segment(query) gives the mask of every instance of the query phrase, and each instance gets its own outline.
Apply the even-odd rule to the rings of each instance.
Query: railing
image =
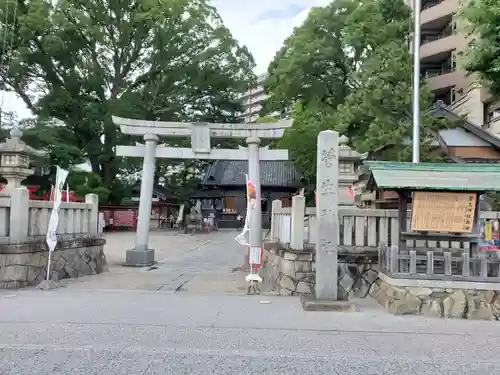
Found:
[[[60,207],[57,234],[75,234],[88,233],[90,228],[92,205],[91,203],[62,203]],[[29,201],[28,236],[42,236],[46,235],[49,221],[53,206],[53,202],[49,201]]]
[[[389,247],[384,246],[380,248],[379,257],[379,265],[381,270],[389,276],[395,278],[436,280],[445,281],[491,282],[500,282],[500,259],[496,253],[489,253],[479,252],[475,253],[462,249],[434,249],[430,250],[420,249],[398,249],[397,245]]]
[[[5,244],[22,244],[42,237],[46,235],[53,206],[53,202],[49,201],[38,201],[30,200],[28,190],[24,189],[17,189],[12,192],[10,196],[0,197],[0,243]],[[92,193],[86,196],[86,203],[62,203],[60,207],[58,227],[56,233],[60,235],[86,235],[93,236],[98,234],[98,197]]]
[[[398,210],[371,209],[339,207],[339,251],[357,252],[378,251],[379,245],[384,244],[388,246],[399,245],[399,231]],[[271,223],[271,240],[284,246],[290,246],[292,239],[292,214],[302,218],[304,225],[302,236],[304,244],[316,244],[317,234],[315,208],[307,208],[301,212],[300,208],[294,211],[294,207],[290,208],[283,208],[278,201],[274,201]],[[456,249],[467,249],[471,246],[469,242],[421,240],[406,240],[407,248],[433,248]],[[500,212],[484,211],[480,213],[480,218],[488,221],[493,220],[500,220]],[[297,225],[294,236],[300,235]],[[408,215],[408,227],[411,219]]]

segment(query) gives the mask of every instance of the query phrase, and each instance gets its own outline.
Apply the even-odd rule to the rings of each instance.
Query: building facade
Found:
[[[468,121],[487,130],[495,135],[500,135],[500,103],[494,102],[485,88],[479,86],[474,76],[468,76],[463,68],[463,58],[460,54],[467,46],[467,40],[465,35],[461,30],[460,23],[456,14],[461,4],[460,0],[422,0],[421,17],[421,41],[420,52],[421,74],[426,80],[434,95],[435,101],[442,101],[452,110],[458,114],[466,117]],[[413,0],[406,0],[409,5],[413,5]]]
[[[248,172],[248,162],[235,160],[217,160],[210,165],[201,183],[201,190],[191,195],[189,199],[201,201],[201,210],[210,210],[214,208],[218,214],[219,228],[238,228],[243,224],[236,219],[241,214],[245,214],[247,205],[246,198],[246,176]],[[261,197],[262,224],[264,229],[270,229],[272,201],[277,199],[281,200],[284,207],[291,207],[292,196],[298,193],[300,189],[304,187],[304,182],[300,175],[295,169],[292,163],[288,161],[260,161]]]
[[[240,115],[240,118],[245,122],[255,122],[259,117],[263,104],[267,98],[267,95],[265,94],[263,84],[267,77],[267,74],[262,74],[257,77],[257,87],[254,88],[244,93],[240,98],[243,107],[243,111]]]
[[[243,106],[243,111],[238,117],[245,122],[255,122],[260,117],[260,113],[263,107],[264,102],[268,99],[268,95],[266,95],[264,88],[264,83],[269,74],[265,73],[257,76],[257,86],[241,95],[240,99]],[[291,112],[291,108],[287,108],[283,113],[277,111],[266,115],[272,116],[278,119],[283,119],[288,117]]]

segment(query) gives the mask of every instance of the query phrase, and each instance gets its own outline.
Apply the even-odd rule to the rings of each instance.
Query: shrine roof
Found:
[[[363,164],[369,167],[370,175],[366,188],[370,190],[375,187],[394,190],[436,190],[459,191],[500,191],[500,164],[482,164],[474,163],[470,164],[430,163],[390,162],[380,161],[365,161]]]
[[[236,160],[217,160],[208,167],[203,180],[201,184],[205,186],[246,186],[245,174],[248,174],[248,162]],[[260,161],[261,186],[270,187],[276,187],[297,188],[302,187],[301,177],[294,167],[293,163],[286,161]]]

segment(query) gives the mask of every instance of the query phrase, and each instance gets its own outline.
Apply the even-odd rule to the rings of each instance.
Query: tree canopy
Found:
[[[465,52],[466,69],[471,73],[477,73],[481,79],[487,86],[493,95],[498,99],[500,98],[500,3],[495,0],[470,0],[465,4],[460,13],[464,21],[465,28],[470,39],[469,47]]]
[[[264,110],[279,110],[293,105],[293,128],[286,133],[280,145],[289,149],[297,168],[306,178],[315,176],[316,138],[319,131],[329,129],[336,130],[349,137],[354,148],[360,152],[379,151],[390,145],[396,146],[387,157],[398,160],[408,160],[411,154],[412,60],[410,52],[411,10],[402,0],[338,0],[325,7],[313,9],[306,20],[285,42],[268,69],[269,77],[265,86],[270,98]],[[435,129],[446,125],[441,121],[423,116],[421,130],[421,154],[423,159],[436,157],[428,149],[430,142],[435,139]],[[430,93],[423,83],[421,94],[421,107],[426,110],[430,103]]]
[[[49,129],[44,121],[31,125],[30,131],[40,137],[40,143],[52,143],[52,156],[57,163],[78,164],[82,158],[89,160],[93,172],[99,176],[106,187],[113,187],[117,175],[137,170],[137,162],[115,157],[114,148],[117,144],[131,144],[141,140],[121,135],[111,120],[111,115],[149,120],[234,122],[236,112],[240,110],[237,94],[246,90],[255,80],[253,59],[247,49],[238,45],[208,0],[97,0],[4,0],[0,5],[0,19],[4,26],[0,38],[0,88],[16,92],[40,120],[55,118],[63,121],[64,127]],[[164,140],[169,143],[178,141]]]

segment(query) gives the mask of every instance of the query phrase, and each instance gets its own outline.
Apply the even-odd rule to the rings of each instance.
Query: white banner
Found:
[[[62,199],[62,193],[64,188],[64,184],[69,172],[61,168],[57,167],[56,180],[54,192],[54,203],[52,211],[50,216],[46,238],[46,242],[49,249],[48,263],[47,268],[47,281],[50,277],[50,270],[51,254],[54,250],[57,244],[57,236],[56,234],[58,225],[59,217],[59,211]]]
[[[235,240],[241,245],[245,246],[249,246],[249,233],[250,217],[252,210],[254,201],[253,203],[251,200],[248,196],[248,185],[249,181],[248,179],[248,175],[244,175],[246,176],[246,186],[245,191],[247,195],[247,208],[246,212],[244,225],[242,231],[239,235],[235,237]]]

